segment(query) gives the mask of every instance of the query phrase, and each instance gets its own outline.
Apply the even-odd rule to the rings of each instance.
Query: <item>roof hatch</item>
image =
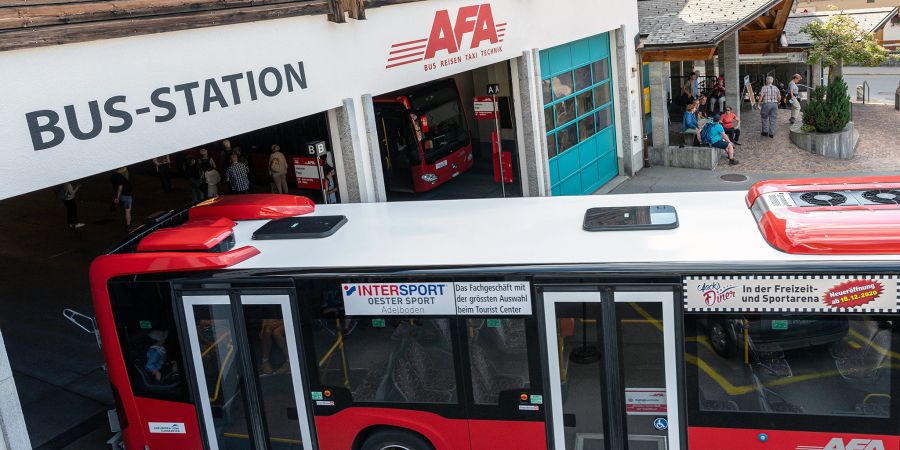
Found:
[[[855,177],[850,178],[816,179],[796,179],[763,181],[751,187],[746,200],[757,221],[760,230],[770,245],[784,252],[796,254],[900,254],[900,177]]]

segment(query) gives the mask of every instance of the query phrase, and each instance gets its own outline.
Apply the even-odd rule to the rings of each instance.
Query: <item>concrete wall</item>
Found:
[[[0,334],[0,450],[30,450],[31,446],[10,366],[8,360],[4,341]]]

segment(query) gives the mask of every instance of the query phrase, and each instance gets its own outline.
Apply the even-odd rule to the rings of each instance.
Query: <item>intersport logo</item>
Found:
[[[795,450],[885,450],[884,442],[881,440],[859,439],[851,439],[845,443],[844,439],[840,438],[832,438],[827,445],[823,447],[819,446],[797,446]]]
[[[427,37],[394,44],[390,48],[387,60],[386,70],[419,62],[425,72],[496,54],[503,51],[502,46],[508,23],[496,23],[490,3],[483,4],[464,6],[457,9],[451,17],[451,10],[440,10],[435,13],[430,33]]]

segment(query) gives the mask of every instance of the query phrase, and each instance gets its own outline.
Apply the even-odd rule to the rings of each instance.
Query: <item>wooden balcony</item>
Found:
[[[347,18],[365,20],[365,9],[423,0],[0,0],[0,51],[164,32],[307,15],[323,15],[325,19],[340,23],[346,22]]]

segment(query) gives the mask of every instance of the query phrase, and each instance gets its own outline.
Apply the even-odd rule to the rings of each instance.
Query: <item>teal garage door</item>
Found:
[[[547,144],[552,195],[572,195],[591,194],[618,174],[617,154],[612,95],[609,37],[608,33],[587,38],[541,51],[540,56]]]

